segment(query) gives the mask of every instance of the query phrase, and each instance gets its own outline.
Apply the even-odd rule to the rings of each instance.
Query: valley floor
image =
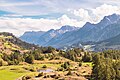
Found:
[[[64,63],[62,62],[63,60],[60,61],[61,60],[52,60],[50,61],[36,61],[36,63],[34,64],[30,64],[18,65],[4,66],[0,67],[0,80],[23,80],[23,76],[27,76],[34,80],[53,80],[57,78],[58,79],[73,80],[86,80],[86,78],[84,76],[88,75],[87,76],[91,75],[92,69],[92,63],[82,63],[82,65],[83,66],[79,67],[77,62],[70,61],[70,62],[72,65],[70,66],[71,72],[70,76],[69,73],[68,75],[69,70],[61,70],[63,71],[57,70],[62,66],[60,65]],[[44,73],[40,76],[41,75],[37,76],[39,75],[37,74],[41,74],[40,70],[48,70],[46,69],[50,70],[49,69],[53,71],[43,72]],[[44,69],[43,66],[46,66]],[[64,61],[68,61],[66,60],[64,60]]]

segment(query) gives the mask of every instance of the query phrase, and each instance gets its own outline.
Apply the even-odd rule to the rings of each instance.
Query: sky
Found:
[[[59,29],[61,26],[68,25],[79,27],[83,27],[83,26],[86,22],[90,22],[95,24],[99,22],[105,16],[111,15],[115,13],[118,14],[120,14],[120,0],[0,0],[0,32],[10,32],[17,36],[21,36],[24,32],[29,31],[46,31],[52,29]]]

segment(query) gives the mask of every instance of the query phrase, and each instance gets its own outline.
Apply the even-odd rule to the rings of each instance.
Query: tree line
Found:
[[[91,76],[92,80],[120,80],[120,50],[108,50],[106,51],[93,54],[93,59],[92,59],[94,67],[93,65],[93,67],[92,78]]]

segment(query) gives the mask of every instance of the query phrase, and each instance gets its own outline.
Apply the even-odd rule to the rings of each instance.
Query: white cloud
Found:
[[[19,36],[25,32],[26,31],[38,31],[43,30],[41,31],[46,31],[50,29],[57,29],[64,25],[69,25],[74,26],[81,27],[87,22],[97,23],[98,22],[105,16],[110,15],[114,13],[120,14],[120,7],[116,6],[114,6],[105,4],[100,6],[93,9],[84,9],[82,8],[75,10],[72,9],[72,14],[71,13],[71,9],[68,10],[68,13],[72,15],[75,15],[70,18],[71,17],[69,14],[70,17],[67,16],[69,15],[65,15],[61,16],[60,18],[54,19],[45,19],[43,18],[39,19],[23,18],[15,18],[1,17],[0,20],[0,31],[2,31],[14,33],[14,35]],[[17,15],[12,15],[15,16]]]
[[[74,10],[74,14],[77,16],[79,16],[83,18],[83,17],[87,17],[88,15],[88,11],[84,9],[80,8],[79,10]]]
[[[116,5],[120,6],[119,3],[120,5],[120,1],[118,0],[108,0],[110,1],[106,0],[0,0],[0,9],[4,11],[7,11],[20,14],[23,15],[41,15],[45,14],[58,13],[63,13],[63,14],[67,13],[67,10],[70,9],[88,8],[95,8],[96,6],[100,6],[100,5],[105,3],[108,4]]]
[[[21,6],[25,6],[34,5],[38,3],[28,2],[16,3],[8,3],[2,2],[1,1],[0,6],[4,7],[8,7]]]
[[[73,12],[75,16],[79,16],[82,21],[86,21],[87,19],[87,22],[90,18],[90,17],[87,10],[81,8],[77,10],[73,10],[75,11]]]
[[[57,19],[42,19],[44,18],[38,19],[24,18],[9,18],[1,17],[0,20],[0,28],[3,33],[3,31],[8,32],[10,32],[17,36],[19,36],[25,32],[26,31],[41,31],[39,30],[44,31],[46,31],[50,29],[57,29],[64,25],[79,26],[80,26],[80,27],[84,25],[84,22],[80,21],[82,22],[80,22],[74,19],[70,19],[67,15],[63,15],[63,16]]]
[[[105,16],[106,16],[116,13],[116,14],[120,14],[120,7],[110,5],[104,4],[103,5],[94,9],[92,9],[93,15],[97,18],[95,19],[99,21],[98,22]]]
[[[23,17],[23,15],[15,14],[5,14],[7,15],[3,15],[3,17]]]
[[[78,27],[82,27],[83,26],[85,22],[83,21],[78,21],[75,19],[71,19],[66,15],[61,16],[63,17],[58,18],[58,22],[62,25],[69,25]]]
[[[103,20],[104,15],[105,16],[111,15],[115,13],[118,14],[120,14],[120,7],[116,6],[109,5],[105,4],[104,4],[100,6],[95,8],[96,9],[88,9],[90,10],[79,8],[81,9],[75,10],[73,12],[74,15],[79,17],[79,18],[83,20],[81,21],[86,21],[94,23],[98,23],[102,18]]]

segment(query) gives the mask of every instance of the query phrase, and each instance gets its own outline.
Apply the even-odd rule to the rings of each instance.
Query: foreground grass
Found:
[[[51,68],[55,70],[56,69],[61,66],[59,65],[61,64],[34,64],[30,65],[16,65],[8,66],[4,66],[0,67],[0,80],[15,80],[20,77],[23,76],[27,75],[34,76],[39,73],[37,72],[32,72],[28,70],[26,70],[22,67],[30,68],[33,67],[41,69],[43,66],[44,65],[48,66],[47,67],[47,68]]]
[[[18,70],[14,71],[10,70],[14,68],[17,69],[17,68],[20,69],[20,66],[3,66],[1,67],[0,68],[0,80],[15,80],[19,77],[26,74],[27,73],[18,72]]]
[[[48,67],[46,68],[50,68],[54,70],[58,70],[56,69],[58,68],[62,65],[60,64],[52,63],[54,64],[48,63],[44,63],[42,64],[35,64],[29,65],[31,64],[23,65],[19,65],[5,66],[0,67],[0,80],[15,80],[19,78],[20,77],[28,75],[33,76],[38,75],[38,72],[31,72],[30,69],[32,68],[43,69],[41,68],[45,65]],[[83,62],[82,64],[83,66],[88,65],[91,67],[93,66],[91,62]],[[73,63],[73,62],[71,63],[75,66],[76,65],[77,65],[75,61],[74,64]],[[26,67],[27,69],[28,70],[25,69]]]
[[[17,65],[13,65],[11,66],[4,66],[0,67],[0,80],[15,80],[20,77],[25,75],[29,75],[34,73],[29,71],[28,71],[22,68],[25,66]],[[28,66],[28,65],[27,64],[27,66]]]
[[[25,73],[20,73],[12,72],[8,70],[0,70],[0,80],[15,80],[19,77],[23,75],[25,75]]]

